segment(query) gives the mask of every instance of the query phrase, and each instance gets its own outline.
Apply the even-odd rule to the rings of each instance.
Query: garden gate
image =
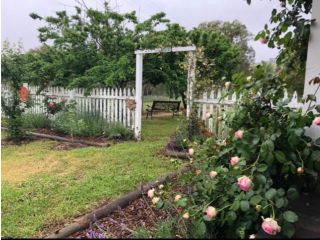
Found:
[[[188,72],[187,85],[187,117],[189,116],[192,105],[193,99],[193,85],[195,77],[196,53],[195,55],[196,47],[194,46],[188,46],[184,47],[160,48],[155,49],[135,50],[136,58],[136,95],[135,99],[136,103],[135,118],[135,124],[134,133],[137,140],[141,140],[141,129],[142,107],[142,86],[143,80],[142,82],[143,76],[143,58],[144,54],[158,53],[177,52],[188,52],[189,54],[188,60],[189,64]]]

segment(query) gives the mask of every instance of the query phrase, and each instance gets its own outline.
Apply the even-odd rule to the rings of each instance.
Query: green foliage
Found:
[[[245,72],[245,74],[249,75],[251,71],[251,66],[254,62],[255,51],[248,45],[248,41],[251,40],[253,35],[248,31],[246,26],[237,20],[230,22],[224,22],[217,20],[215,21],[204,22],[199,24],[198,28],[203,29],[209,29],[217,32],[222,34],[230,39],[232,43],[240,47],[240,56],[239,54],[240,61],[233,69],[234,72]]]
[[[251,234],[255,234],[261,227],[262,217],[274,219],[281,228],[280,234],[291,238],[295,232],[292,224],[299,220],[294,208],[288,210],[289,201],[296,200],[301,192],[319,191],[320,181],[318,176],[320,169],[316,168],[320,147],[313,144],[311,138],[304,135],[305,128],[310,126],[315,117],[320,115],[308,110],[305,114],[300,110],[290,109],[283,100],[283,80],[275,74],[269,75],[268,66],[263,67],[259,66],[254,72],[252,80],[237,87],[229,92],[231,94],[235,91],[243,94],[241,99],[234,111],[227,115],[226,122],[228,133],[225,139],[221,140],[207,139],[196,151],[196,161],[192,169],[192,173],[188,173],[189,179],[184,182],[193,189],[190,193],[181,195],[186,202],[184,206],[167,197],[164,205],[169,205],[173,211],[179,208],[176,215],[182,219],[182,213],[189,212],[190,220],[183,220],[189,230],[193,230],[193,225],[202,226],[198,237],[218,238],[222,237],[235,238],[246,238]],[[210,219],[205,212],[208,206],[214,207],[217,212],[216,217]],[[249,183],[247,188],[243,188],[239,183],[244,175]],[[237,156],[241,159],[235,164],[231,165],[231,158]],[[244,132],[242,138],[235,134],[240,129]],[[210,171],[215,171],[218,175],[210,177]]]
[[[38,114],[32,113],[27,113],[22,115],[22,124],[23,128],[28,129],[37,129],[46,128],[50,128],[50,127],[52,123],[50,119],[48,118],[43,114],[37,113]]]
[[[175,133],[175,142],[177,145],[182,147],[186,149],[190,147],[194,144],[194,142],[198,143],[202,143],[203,142],[205,138],[202,133],[201,130],[201,121],[197,116],[197,112],[195,108],[191,111],[190,117],[187,119],[181,122],[176,132]]]
[[[44,107],[46,111],[46,115],[49,116],[49,114],[54,115],[66,109],[67,108],[66,103],[67,100],[66,99],[62,99],[59,103],[57,100],[57,97],[53,95],[52,96],[46,95],[45,96],[43,100]]]
[[[312,6],[312,0],[279,0],[281,6],[281,10],[273,9],[271,14],[270,21],[271,26],[265,25],[264,30],[258,33],[255,39],[266,39],[268,42],[268,47],[273,48],[277,47],[281,51],[277,58],[277,62],[282,68],[280,72],[280,76],[287,83],[289,90],[297,90],[301,95],[303,89],[304,83],[307,52],[311,24],[316,20],[310,17]]]
[[[24,63],[24,59],[21,54],[21,47],[10,47],[8,43],[9,42],[5,42],[1,55],[1,77],[5,83],[7,83],[10,88],[10,95],[5,98],[1,95],[1,104],[2,110],[7,118],[8,134],[8,138],[12,139],[15,141],[20,141],[25,137],[25,133],[22,129],[22,121],[21,117],[26,108],[30,107],[32,101],[28,100],[25,102],[21,101],[19,92],[22,85],[22,79],[24,74],[23,69]]]
[[[236,67],[240,64],[241,60],[240,55],[240,48],[235,44],[227,37],[218,32],[209,28],[196,28],[189,32],[189,37],[194,45],[196,45],[198,49],[197,54],[196,72],[196,76],[197,81],[195,85],[196,91],[200,92],[204,90],[208,91],[208,87],[212,87],[219,85],[225,81],[224,79],[231,80],[232,74],[236,72]]]
[[[109,123],[99,115],[94,115],[91,113],[79,113],[72,109],[69,110],[58,115],[53,123],[53,128],[58,131],[63,133],[68,134],[73,137],[76,136],[82,136],[95,137],[102,136],[107,137],[111,139],[133,139],[133,132],[122,125],[118,123]]]
[[[78,87],[85,88],[87,95],[94,87],[125,87],[134,85],[135,73],[135,56],[134,51],[138,49],[194,45],[201,49],[197,63],[199,84],[203,87],[204,83],[219,84],[223,75],[230,80],[232,74],[239,69],[248,72],[248,64],[251,60],[250,50],[247,45],[249,35],[244,26],[238,22],[226,23],[208,27],[199,27],[189,31],[178,24],[171,23],[162,11],[141,22],[138,19],[135,12],[121,13],[111,10],[105,1],[105,8],[101,11],[81,6],[75,6],[75,13],[69,14],[65,11],[58,11],[52,16],[44,17],[32,12],[29,17],[43,22],[43,26],[39,28],[39,39],[43,45],[36,49],[31,50],[21,56],[25,63],[20,66],[23,71],[23,81],[41,86],[40,90],[50,85],[71,88]],[[145,56],[144,67],[144,84],[154,86],[165,84],[168,95],[176,98],[181,96],[186,108],[185,98],[187,71],[185,67],[186,59],[186,53],[168,53],[164,54],[149,54]],[[241,40],[241,45],[236,41],[239,36]],[[234,27],[234,32],[228,31]],[[246,60],[244,55],[248,55]]]

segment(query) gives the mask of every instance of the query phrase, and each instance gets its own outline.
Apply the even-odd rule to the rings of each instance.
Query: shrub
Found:
[[[133,131],[123,126],[122,124],[118,123],[112,123],[104,125],[104,135],[111,139],[133,139],[134,136]]]
[[[180,146],[186,149],[187,148],[191,146],[193,142],[198,142],[202,143],[206,137],[202,134],[201,129],[201,122],[197,116],[197,112],[195,108],[191,111],[190,118],[183,121],[182,121],[177,130],[175,133],[175,142],[177,146]]]
[[[66,102],[67,100],[63,98],[61,101],[58,101],[56,96],[54,95],[48,95],[44,94],[44,99],[43,101],[45,110],[47,115],[49,116],[49,114],[54,115],[66,109]]]
[[[23,128],[30,129],[46,128],[50,128],[51,124],[51,120],[47,118],[44,114],[40,113],[27,113],[23,115],[22,116],[22,124]]]
[[[181,220],[183,215],[186,211],[190,217],[184,221],[192,237],[196,233],[197,237],[228,238],[247,238],[250,234],[254,234],[261,228],[267,233],[273,235],[280,233],[287,237],[292,237],[295,231],[293,223],[298,222],[298,215],[294,213],[295,209],[289,210],[289,202],[298,198],[301,192],[320,191],[320,162],[320,150],[319,146],[314,145],[311,139],[305,135],[305,127],[310,126],[318,114],[311,111],[304,113],[300,110],[293,110],[286,106],[286,102],[281,100],[283,95],[283,87],[276,76],[267,79],[263,76],[254,78],[255,82],[250,82],[241,86],[238,90],[243,93],[243,97],[233,113],[229,114],[226,121],[229,131],[227,138],[219,141],[212,139],[206,140],[196,152],[196,161],[188,182],[192,187],[192,191],[188,194],[181,194],[177,201],[169,197],[157,201],[157,207],[172,206]],[[313,105],[309,110],[316,109],[319,113],[319,106]],[[308,101],[314,100],[314,97],[309,97]]]
[[[120,139],[132,139],[133,135],[132,131],[118,123],[108,123],[105,119],[100,116],[96,114],[89,113],[87,112],[79,113],[74,110],[69,110],[63,113],[56,117],[53,125],[55,130],[59,131],[72,136],[82,136],[95,137],[102,136],[107,137],[113,139],[115,138]]]

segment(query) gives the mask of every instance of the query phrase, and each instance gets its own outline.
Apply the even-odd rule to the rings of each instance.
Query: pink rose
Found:
[[[212,179],[216,177],[217,176],[217,172],[215,171],[211,171],[209,174],[210,178]]]
[[[149,198],[153,198],[154,196],[155,189],[153,188],[147,191],[149,192],[147,194]]]
[[[214,207],[210,206],[206,209],[206,213],[209,220],[210,220],[216,217],[217,213],[216,209]]]
[[[238,139],[242,139],[243,137],[244,131],[243,130],[239,130],[235,132],[235,137]]]
[[[318,126],[320,126],[320,117],[316,117],[313,121],[314,124]]]
[[[243,177],[238,178],[238,182],[237,183],[240,188],[241,189],[243,189],[241,190],[248,192],[252,185],[252,181],[249,177],[245,176],[241,176]]]
[[[193,148],[189,148],[188,151],[188,152],[191,157],[194,153],[194,149]]]
[[[230,161],[231,165],[233,166],[237,165],[240,160],[241,159],[237,156],[233,157],[232,157]]]
[[[48,105],[49,108],[55,108],[56,105],[55,102],[49,102]]]
[[[279,232],[281,231],[281,227],[278,225],[277,221],[276,221],[272,218],[265,218],[267,219],[263,219],[262,228],[266,233],[271,235],[275,235]]]

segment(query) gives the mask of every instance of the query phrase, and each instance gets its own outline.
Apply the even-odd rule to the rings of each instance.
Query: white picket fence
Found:
[[[109,122],[118,122],[131,129],[135,129],[135,110],[129,110],[127,101],[130,99],[135,100],[135,90],[130,88],[122,89],[100,88],[93,89],[88,97],[84,95],[84,89],[76,89],[70,90],[59,87],[50,87],[46,89],[46,95],[55,96],[57,102],[61,101],[63,98],[69,100],[73,99],[77,104],[77,108],[79,112],[87,112],[95,114],[98,114]],[[237,99],[235,94],[226,99],[221,99],[223,92],[224,91],[220,89],[203,93],[202,98],[193,99],[193,105],[197,110],[198,118],[202,120],[209,132],[213,133],[215,137],[220,139],[224,137],[225,131],[224,121],[221,121],[225,114],[234,108],[237,102]],[[43,105],[44,96],[41,94],[36,94],[40,87],[34,86],[28,86],[30,94],[35,104],[27,112],[36,113],[44,113],[45,109]],[[302,108],[303,104],[298,101],[298,94],[295,92],[290,100],[287,93],[285,94],[284,99],[287,99],[289,108]],[[5,98],[10,92],[9,88],[4,83],[1,86],[1,93]],[[211,117],[206,116],[211,114]]]
[[[117,122],[131,129],[134,129],[135,115],[135,111],[128,108],[127,101],[130,99],[135,99],[135,94],[134,89],[128,88],[121,89],[113,88],[96,88],[92,90],[88,96],[84,96],[85,89],[76,89],[70,90],[60,87],[50,87],[40,94],[36,94],[40,87],[36,86],[28,86],[24,84],[29,89],[29,93],[34,103],[32,107],[26,111],[30,113],[45,113],[45,109],[43,101],[45,97],[43,94],[55,97],[55,101],[59,102],[65,99],[68,101],[75,100],[77,111],[83,113],[90,113],[101,116],[110,123]],[[10,94],[10,90],[6,85],[2,84],[1,91],[2,96],[7,96]]]
[[[203,93],[202,98],[200,99],[194,99],[193,103],[197,111],[198,118],[202,120],[209,132],[213,133],[217,139],[221,139],[225,137],[225,131],[226,129],[224,125],[224,121],[220,120],[225,116],[227,112],[233,110],[237,102],[237,98],[235,94],[224,99],[220,99],[224,94],[222,89],[218,89],[213,91]],[[298,101],[298,95],[295,91],[291,99],[288,97],[288,93],[286,91],[283,100],[287,99],[288,103],[287,106],[291,108],[296,108],[294,109],[302,108],[303,104]],[[209,114],[212,117],[208,117]]]

